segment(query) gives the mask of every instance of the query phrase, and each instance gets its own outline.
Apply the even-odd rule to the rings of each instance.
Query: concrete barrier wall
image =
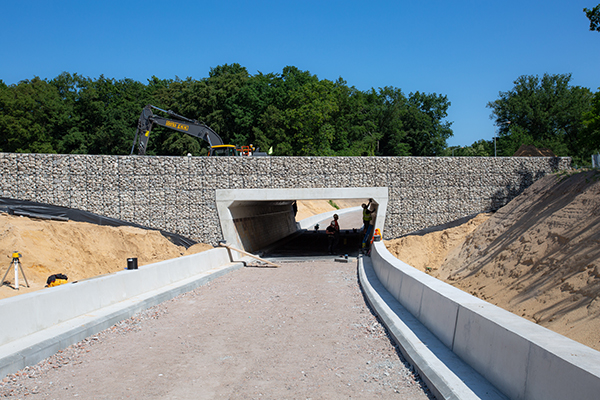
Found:
[[[477,213],[498,209],[539,178],[549,173],[570,168],[570,158],[432,157],[177,157],[26,154],[0,153],[0,197],[34,201],[83,210],[175,233],[214,245],[224,238],[217,209],[216,192],[220,190],[269,189],[389,188],[389,198],[383,233],[387,239]],[[373,197],[367,189],[359,198]]]
[[[0,346],[77,317],[115,304],[131,298],[178,282],[229,263],[230,259],[227,250],[222,247],[207,251],[140,267],[136,270],[126,270],[74,283],[67,284],[0,300],[0,320],[3,326],[0,330]]]
[[[397,259],[389,253],[382,242],[375,242],[371,258],[374,270],[384,287],[414,316],[451,350],[510,399],[552,400],[565,399],[598,399],[600,391],[600,352],[578,343],[475,297],[419,271]]]
[[[320,229],[323,229],[327,227],[327,222],[331,221],[334,213],[336,213],[341,217],[342,215],[357,212],[361,212],[362,208],[361,206],[358,206],[345,209],[341,209],[336,211],[330,211],[309,217],[297,222],[300,229],[305,229],[310,230],[314,229],[315,224],[320,223]],[[361,228],[358,225],[357,228]]]

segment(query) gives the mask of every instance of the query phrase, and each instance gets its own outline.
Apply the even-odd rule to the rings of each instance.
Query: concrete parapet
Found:
[[[446,346],[416,318],[394,298],[390,292],[384,288],[373,269],[373,265],[369,257],[360,257],[358,271],[361,286],[369,303],[382,320],[404,356],[415,368],[437,399],[474,400],[507,400],[504,395],[471,367],[464,362]]]
[[[128,318],[137,312],[195,288],[233,269],[240,268],[243,263],[231,263],[227,250],[222,247],[207,251],[140,267],[136,270],[124,270],[115,273],[12,297],[0,301],[0,320],[5,322],[0,330],[0,377],[11,373],[27,365],[31,365],[82,339],[109,327],[118,321]]]
[[[381,242],[374,242],[371,260],[374,270],[382,286],[382,290],[388,293],[437,338],[448,349],[510,399],[555,400],[568,398],[587,399],[597,399],[600,392],[600,352],[583,345],[466,293],[415,269],[392,256]]]

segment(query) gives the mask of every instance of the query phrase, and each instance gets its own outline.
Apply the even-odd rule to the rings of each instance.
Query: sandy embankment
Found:
[[[127,258],[138,257],[138,265],[143,265],[191,254],[213,248],[205,244],[197,244],[187,249],[175,245],[157,231],[146,230],[132,227],[111,227],[71,221],[65,222],[36,219],[0,214],[0,256],[5,253],[6,257],[2,267],[2,277],[11,264],[13,250],[22,253],[21,262],[29,287],[25,287],[25,281],[19,273],[19,290],[14,290],[12,286],[4,285],[0,286],[0,299],[43,289],[50,274],[65,273],[71,282],[115,272],[127,267]],[[14,273],[12,268],[4,280],[14,284]]]
[[[340,200],[331,200],[338,208],[334,207],[328,200],[301,200],[297,202],[298,210],[296,217],[297,221],[316,215],[327,212],[331,212],[334,213],[337,209],[341,209],[355,207],[367,202],[369,199],[344,199]]]
[[[410,235],[385,243],[389,250],[399,258],[411,265],[474,295],[600,351],[600,239],[600,172],[591,171],[572,175],[548,176],[540,180],[492,216],[481,215],[460,227],[419,235]]]

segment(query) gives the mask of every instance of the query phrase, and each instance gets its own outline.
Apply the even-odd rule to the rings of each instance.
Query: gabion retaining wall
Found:
[[[409,157],[229,157],[218,158],[196,157],[109,156],[0,153],[1,196],[75,208],[180,234],[203,242],[215,244],[222,238],[215,200],[215,189],[388,187],[389,200],[384,232],[384,238],[393,238],[409,232],[444,223],[475,213],[498,209],[539,178],[550,173],[571,168],[571,158]]]

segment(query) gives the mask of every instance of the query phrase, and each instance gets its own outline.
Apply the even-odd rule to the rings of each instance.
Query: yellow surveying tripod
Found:
[[[14,289],[19,290],[19,277],[18,272],[20,268],[20,270],[26,283],[27,287],[29,287],[27,280],[20,262],[20,258],[22,255],[18,252],[12,252],[12,260],[9,266],[0,283],[2,285],[4,284],[4,280],[8,274],[12,266],[14,268],[15,280]]]

